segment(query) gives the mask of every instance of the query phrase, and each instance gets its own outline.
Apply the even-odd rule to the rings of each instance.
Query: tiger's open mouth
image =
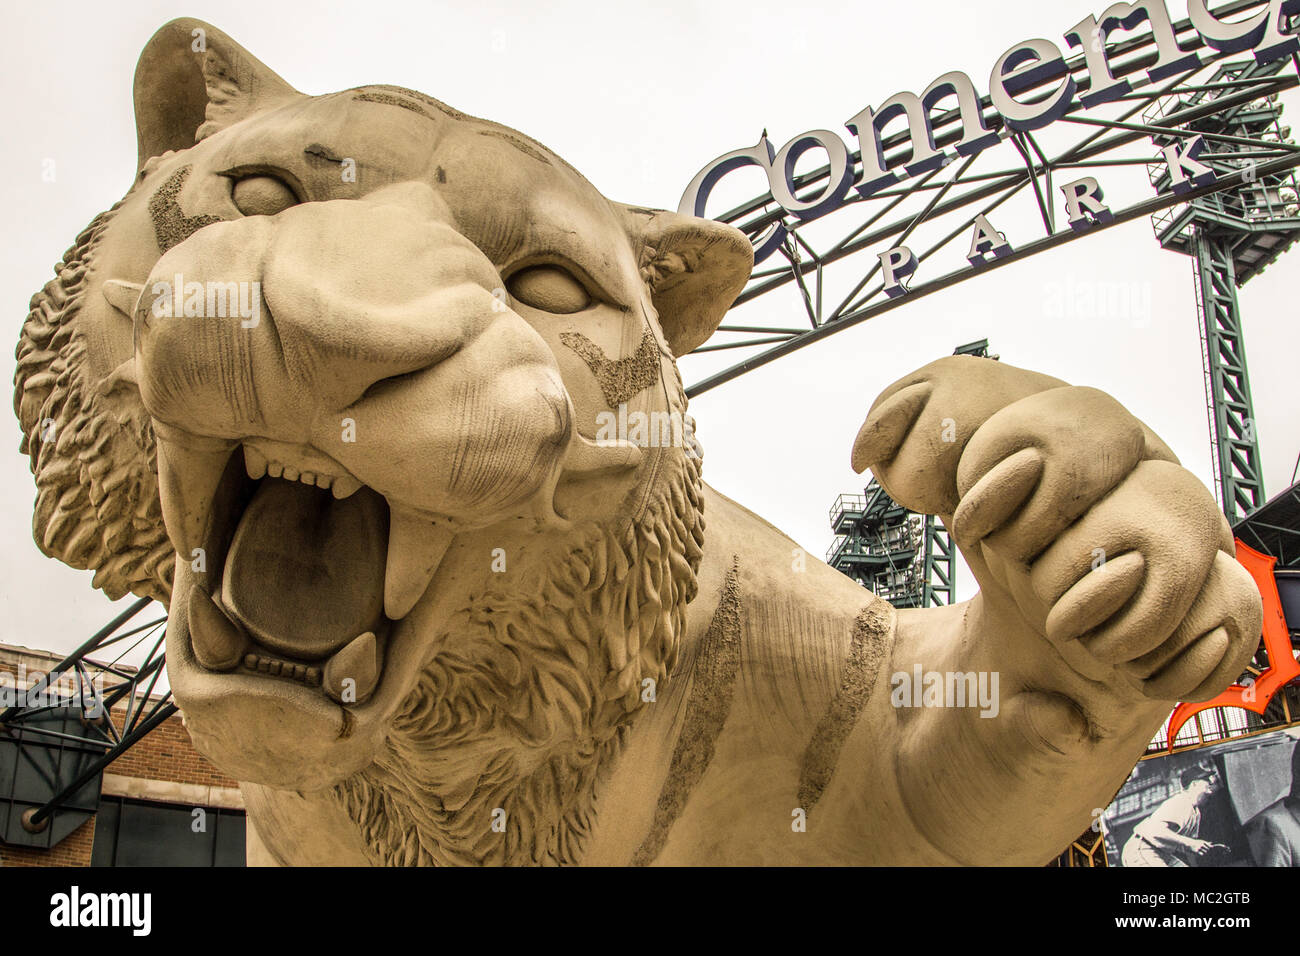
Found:
[[[387,499],[355,478],[337,462],[315,449],[256,439],[231,450],[213,489],[205,520],[197,522],[191,512],[204,506],[194,493],[214,480],[195,469],[215,467],[220,457],[178,453],[175,444],[160,443],[160,454],[177,487],[185,487],[189,495],[164,495],[164,514],[174,537],[185,538],[188,530],[204,529],[200,546],[184,548],[196,580],[187,603],[190,640],[195,659],[207,671],[245,673],[318,688],[339,704],[361,704],[373,696],[383,675],[386,652],[393,627],[425,592],[453,535],[448,521],[431,515],[415,523],[406,515],[395,521]]]
[[[593,476],[635,473],[643,453],[634,443],[594,443],[574,431],[561,458],[538,475],[531,497],[492,512],[452,516],[415,508],[394,493],[370,483],[315,446],[262,438],[219,438],[192,433],[155,420],[158,485],[164,521],[178,560],[167,654],[169,679],[196,744],[234,778],[285,789],[312,790],[332,785],[370,764],[390,722],[444,635],[439,624],[464,597],[466,554],[473,534],[502,521],[517,521],[529,533],[561,533],[573,524],[555,509],[562,478],[574,481],[575,501],[587,501],[581,484]],[[434,460],[405,451],[370,458],[388,466],[395,457],[414,470],[374,469],[389,480],[399,473],[405,488],[420,486],[409,475],[436,476]]]

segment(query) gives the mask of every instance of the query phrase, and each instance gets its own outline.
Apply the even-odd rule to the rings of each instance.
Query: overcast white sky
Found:
[[[392,83],[422,90],[465,111],[519,128],[564,156],[609,197],[627,202],[675,209],[685,185],[707,161],[734,148],[752,145],[765,127],[777,145],[810,128],[842,129],[845,119],[903,89],[918,90],[949,69],[967,70],[985,92],[990,66],[1014,42],[1039,35],[1056,41],[1082,17],[1107,5],[1086,0],[1001,0],[983,5],[941,0],[922,4],[725,2],[640,4],[513,0],[446,2],[71,2],[7,4],[0,44],[0,118],[7,135],[0,166],[7,249],[0,267],[0,299],[8,310],[9,343],[15,342],[29,300],[80,229],[122,195],[136,167],[131,85],[136,56],[153,31],[174,16],[197,16],[223,29],[304,93],[325,93],[366,83]],[[860,490],[864,482],[848,466],[850,444],[873,397],[894,379],[968,341],[986,336],[1004,360],[1114,393],[1165,438],[1189,467],[1208,482],[1210,463],[1190,260],[1161,250],[1144,221],[1066,246],[872,320],[707,394],[692,404],[706,452],[706,479],[822,555],[830,541],[826,511],[837,493]],[[89,578],[42,556],[30,539],[33,488],[15,420],[0,415],[0,641],[58,650],[73,648],[115,612]],[[1293,412],[1300,328],[1295,320],[1297,260],[1294,252],[1243,290],[1246,339],[1269,496],[1287,487],[1300,447],[1300,424]],[[1123,312],[1053,308],[1061,292],[1102,278],[1149,307]],[[793,297],[773,295],[735,313],[746,324],[788,324],[800,308]],[[1009,217],[997,227],[1035,239],[1031,219]],[[683,366],[689,383],[714,364],[693,358]],[[56,161],[56,182],[41,181],[44,160]],[[1184,16],[1184,0],[1170,0],[1171,14]]]

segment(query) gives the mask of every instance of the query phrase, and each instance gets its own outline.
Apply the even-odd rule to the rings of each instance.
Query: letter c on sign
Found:
[[[1282,33],[1279,29],[1283,17],[1288,17],[1300,12],[1300,0],[1270,0],[1268,9],[1244,20],[1229,22],[1220,21],[1218,12],[1208,10],[1208,0],[1188,0],[1188,12],[1191,23],[1208,45],[1219,52],[1229,54],[1253,49],[1256,60],[1262,64],[1292,54],[1300,48],[1300,43],[1295,36]]]
[[[757,166],[764,170],[771,182],[775,152],[764,135],[754,147],[735,150],[716,159],[704,167],[691,181],[681,199],[678,210],[679,214],[708,218],[705,211],[708,199],[712,190],[723,177],[737,169],[747,166]],[[755,264],[759,263],[774,252],[785,240],[788,232],[780,221],[772,224],[761,236],[753,240]]]

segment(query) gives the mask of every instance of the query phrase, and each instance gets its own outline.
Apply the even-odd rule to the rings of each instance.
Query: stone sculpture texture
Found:
[[[94,574],[108,596],[149,595],[169,604],[169,679],[198,749],[241,782],[248,810],[250,862],[290,864],[1043,863],[1084,830],[1121,784],[1175,699],[1209,699],[1239,675],[1260,634],[1261,602],[1212,498],[1151,431],[1106,394],[982,358],[946,357],[902,379],[874,402],[851,456],[905,506],[944,517],[982,588],[975,600],[948,608],[898,611],[813,558],[801,569],[792,540],[706,485],[675,359],[705,341],[745,284],[753,258],[746,237],[723,224],[612,203],[541,143],[407,89],[373,85],[324,96],[302,95],[213,26],[182,19],[165,25],[144,48],[135,78],[140,173],[124,198],[86,227],[33,302],[18,345],[15,401],[37,485],[34,537],[45,553]],[[998,675],[997,711],[901,700],[897,678],[918,673]]]

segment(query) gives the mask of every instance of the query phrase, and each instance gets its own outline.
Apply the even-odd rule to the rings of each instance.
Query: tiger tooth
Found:
[[[244,451],[246,471],[251,479],[260,479],[267,474],[268,461],[265,455],[248,445],[244,445]]]
[[[385,581],[384,606],[386,616],[392,620],[399,620],[406,616],[424,593],[455,535],[445,519],[419,514],[393,506],[391,510]],[[335,485],[336,496],[338,484],[336,480]]]
[[[301,483],[314,486],[316,482],[316,475],[311,472],[305,471],[300,473],[299,480]]]
[[[234,447],[233,443],[201,439],[196,436],[179,436],[169,430],[158,429],[156,444],[160,502],[166,528],[173,546],[184,559],[188,560],[198,548],[203,546],[217,488]]]
[[[268,465],[267,474],[272,477],[277,478],[281,477],[285,467],[280,463],[276,462],[269,462]]]
[[[333,655],[325,665],[323,677],[323,690],[338,703],[359,704],[368,699],[377,686],[381,671],[380,648],[375,633],[368,631],[355,638],[346,646]],[[353,682],[350,688],[343,683],[349,679]]]
[[[350,496],[360,489],[362,483],[350,475],[344,475],[335,478],[331,487],[333,494],[336,499],[344,499]]]
[[[247,638],[240,627],[232,621],[224,611],[203,588],[193,587],[187,607],[191,643],[195,656],[204,668],[215,671],[228,671],[234,669],[244,657],[249,645]]]

